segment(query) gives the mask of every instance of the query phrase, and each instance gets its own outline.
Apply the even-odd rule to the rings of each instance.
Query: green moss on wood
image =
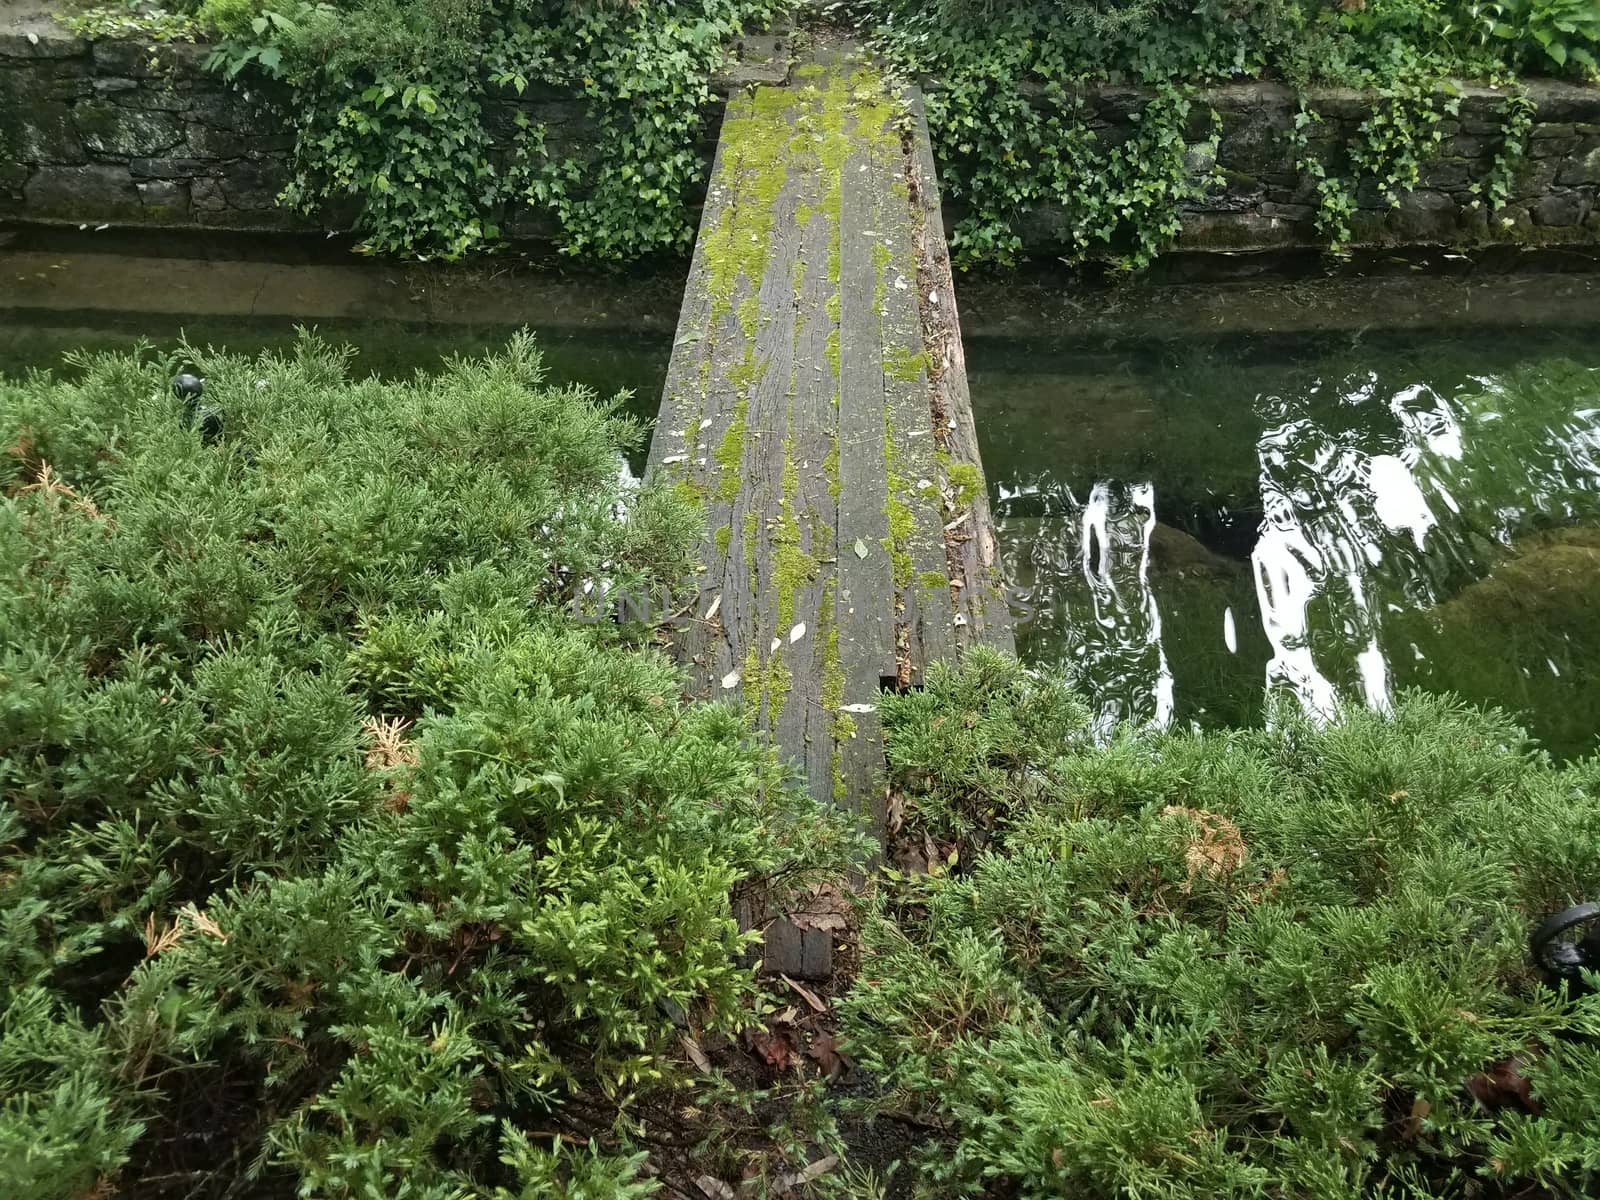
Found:
[[[951,460],[944,464],[946,477],[954,493],[953,501],[956,508],[967,508],[984,492],[984,481],[981,473],[975,465],[964,462]]]
[[[926,372],[927,358],[923,349],[898,346],[884,347],[883,360],[883,370],[886,377],[901,382],[915,382]]]

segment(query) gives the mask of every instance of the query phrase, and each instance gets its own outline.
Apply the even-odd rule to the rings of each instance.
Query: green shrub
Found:
[[[679,1028],[732,1033],[751,1020],[753,979],[730,895],[746,883],[802,887],[845,861],[854,844],[839,818],[821,816],[728,707],[685,705],[678,671],[614,627],[578,623],[568,603],[588,583],[657,590],[679,579],[699,516],[672,492],[622,490],[619,451],[641,435],[637,424],[581,388],[549,386],[531,341],[400,384],[349,378],[349,355],[305,336],[291,356],[245,359],[183,347],[224,418],[220,440],[186,427],[166,382],[174,365],[136,356],[80,358],[72,378],[0,382],[0,1016],[0,1158],[10,1197],[80,1197],[161,1164],[231,1185],[260,1170],[316,1196],[631,1195],[654,1188],[631,1137],[685,1080]]]
[[[1441,127],[1459,102],[1456,77],[1508,83],[1522,70],[1592,75],[1598,13],[1590,0],[1349,0],[1207,0],[1183,4],[1146,0],[1020,0],[1016,2],[855,0],[853,14],[878,49],[909,74],[938,81],[927,97],[928,122],[939,158],[942,191],[958,212],[949,236],[957,264],[1011,263],[1027,244],[1058,246],[1070,262],[1094,256],[1124,269],[1142,269],[1174,241],[1183,205],[1223,182],[1215,173],[1216,129],[1194,100],[1199,87],[1252,77],[1278,79],[1303,92],[1318,85],[1358,88],[1372,95],[1372,115],[1343,146],[1307,148],[1309,111],[1288,135],[1306,193],[1316,197],[1318,234],[1336,251],[1349,241],[1358,188],[1366,182],[1393,205],[1421,179],[1421,168],[1446,141]],[[1134,117],[1126,142],[1086,110],[1079,88],[1108,84],[1143,84],[1154,96]],[[1485,198],[1503,197],[1524,149],[1528,117],[1514,98],[1508,102],[1500,166],[1477,185]]]
[[[294,170],[281,202],[307,215],[352,212],[365,249],[376,253],[453,259],[495,248],[505,239],[499,224],[505,214],[547,216],[564,253],[615,261],[689,249],[695,233],[689,208],[708,166],[701,142],[712,74],[743,27],[771,17],[770,0],[658,0],[637,4],[574,4],[559,0],[348,0],[314,4],[307,0],[240,10],[238,0],[209,0],[198,16],[223,36],[209,62],[231,79],[247,69],[286,81],[285,115],[295,135]],[[514,103],[532,88],[581,102],[593,132],[547,145],[545,128]]]
[[[1028,680],[984,659],[931,677],[927,695],[885,703],[893,778],[910,812],[985,814],[946,829],[967,840],[956,872],[901,885],[867,929],[861,980],[845,1004],[851,1051],[890,1086],[889,1102],[947,1126],[951,1136],[920,1167],[933,1194],[1209,1197],[1245,1194],[1310,1196],[1589,1195],[1600,1180],[1593,1097],[1600,1094],[1600,995],[1571,1003],[1532,978],[1526,938],[1539,917],[1600,891],[1600,809],[1593,761],[1557,770],[1506,717],[1415,694],[1391,717],[1353,710],[1325,729],[1283,710],[1268,731],[1145,736],[1124,732],[1103,750],[1083,746],[1081,715],[1065,708],[1055,742],[1014,714],[1057,707],[1058,684]],[[974,850],[989,812],[1001,813],[991,850]],[[961,764],[968,729],[978,730],[983,763]],[[1033,782],[1025,804],[1012,795],[1017,778]],[[955,779],[932,779],[955,762]]]

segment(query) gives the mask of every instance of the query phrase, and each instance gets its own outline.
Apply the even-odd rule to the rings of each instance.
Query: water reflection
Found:
[[[1558,350],[1461,343],[1332,354],[1313,340],[1268,364],[1215,354],[1145,364],[1132,386],[1124,363],[1116,386],[1139,389],[1150,417],[1126,444],[1073,445],[1066,430],[1084,427],[1061,397],[1092,397],[1092,380],[1074,379],[1018,456],[1007,455],[1007,438],[1023,438],[1015,375],[995,411],[980,353],[971,354],[986,448],[1007,574],[1020,600],[1019,645],[1027,657],[1064,663],[1091,697],[1098,721],[1239,723],[1259,718],[1268,689],[1289,693],[1313,713],[1328,715],[1344,700],[1386,709],[1399,687],[1422,685],[1520,709],[1552,748],[1571,753],[1592,743],[1600,717],[1600,616],[1584,597],[1600,576],[1600,351],[1592,338],[1576,336]],[[1062,451],[1065,469],[1038,469],[1042,441]],[[1254,470],[1243,470],[1235,447],[1249,450]]]

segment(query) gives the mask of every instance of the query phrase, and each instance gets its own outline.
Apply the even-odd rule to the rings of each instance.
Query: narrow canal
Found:
[[[958,281],[976,419],[1021,651],[1033,663],[1065,666],[1103,720],[1234,726],[1258,723],[1274,690],[1323,710],[1343,701],[1384,705],[1403,687],[1446,690],[1513,709],[1555,754],[1592,750],[1600,716],[1600,358],[1600,274],[1447,278],[1403,272],[1386,276],[1080,290],[1048,274],[1022,282]],[[552,379],[617,394],[642,424],[654,419],[669,356],[681,271],[646,278],[413,272],[371,264],[263,263],[244,256],[152,257],[148,247],[86,254],[60,235],[0,252],[0,374],[72,370],[66,352],[133,348],[170,356],[180,341],[245,353],[288,348],[301,324],[355,348],[354,373],[396,376],[433,369],[446,354],[481,355],[524,325],[538,332]],[[645,438],[628,465],[642,469]]]
[[[1590,277],[1486,280],[1378,278],[1120,291],[1076,298],[1077,309],[974,289],[963,305],[974,405],[1024,657],[1067,667],[1103,720],[1239,726],[1258,722],[1273,690],[1325,712],[1344,700],[1384,706],[1405,686],[1452,692],[1516,710],[1546,746],[1562,756],[1592,749],[1600,720],[1600,292]]]

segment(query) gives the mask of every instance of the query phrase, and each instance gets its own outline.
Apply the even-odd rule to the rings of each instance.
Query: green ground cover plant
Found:
[[[891,791],[911,842],[925,838],[932,872],[893,880],[865,929],[861,975],[845,1004],[846,1047],[886,1085],[885,1105],[942,1131],[915,1169],[922,1194],[1111,1197],[1315,1196],[1320,1197],[1583,1196],[1600,1183],[1595,1097],[1600,1096],[1600,995],[1574,1000],[1535,981],[1527,947],[1534,922],[1600,889],[1595,761],[1555,768],[1506,717],[1426,695],[1404,697],[1392,717],[1356,710],[1321,728],[1284,709],[1267,730],[1142,735],[1126,730],[1102,749],[1089,742],[1085,711],[1057,679],[1029,676],[1015,661],[975,650],[961,669],[934,672],[926,691],[885,701]]]
[[[78,356],[66,374],[0,383],[0,1175],[16,1200],[122,1195],[621,1197],[653,1193],[664,1164],[698,1144],[689,1088],[682,1039],[735,1033],[759,1018],[748,943],[733,917],[733,895],[756,886],[780,895],[833,871],[854,852],[853,834],[789,785],[731,707],[684,703],[680,675],[634,631],[577,622],[568,601],[597,580],[651,592],[678,579],[699,513],[674,492],[623,487],[618,452],[641,435],[638,423],[581,387],[549,385],[532,340],[404,382],[353,379],[348,354],[306,335],[291,353],[247,358],[205,351]],[[167,381],[184,362],[206,377],[204,410],[188,422]]]

